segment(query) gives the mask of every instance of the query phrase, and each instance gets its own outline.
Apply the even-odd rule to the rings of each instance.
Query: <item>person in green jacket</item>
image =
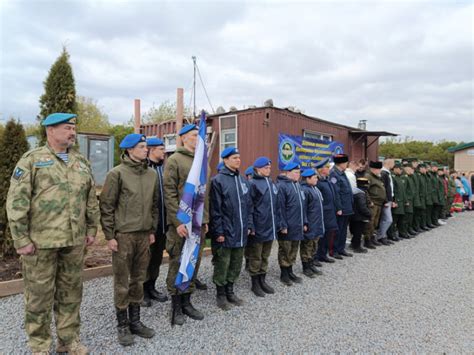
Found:
[[[433,224],[431,219],[433,207],[433,186],[431,176],[431,165],[429,162],[424,164],[424,168],[422,174],[425,184],[425,197],[426,209],[425,213],[426,227],[430,229],[436,228]]]
[[[25,316],[24,323],[30,349],[34,353],[49,353],[52,344],[51,325],[53,305],[57,339],[57,352],[86,353],[88,349],[80,343],[80,308],[82,299],[83,281],[82,274],[86,247],[94,243],[100,216],[92,170],[87,160],[73,148],[76,140],[76,115],[68,113],[55,113],[48,116],[42,123],[46,130],[47,142],[44,146],[26,152],[18,162],[12,174],[6,204],[8,219],[14,246],[21,259],[25,301]],[[1,157],[7,159],[12,157]]]
[[[199,320],[204,319],[204,315],[191,304],[191,295],[196,288],[196,280],[205,241],[205,236],[208,231],[209,215],[209,188],[207,189],[204,205],[204,212],[201,233],[201,246],[193,277],[189,286],[184,292],[175,287],[176,277],[179,271],[181,254],[188,232],[185,225],[177,219],[177,214],[184,187],[192,165],[198,138],[198,126],[191,124],[182,128],[178,133],[184,146],[178,148],[168,159],[164,171],[164,200],[167,213],[167,219],[168,229],[167,234],[166,249],[169,255],[169,267],[166,281],[168,292],[172,297],[171,322],[172,325],[183,325],[185,320],[183,313],[192,319]]]
[[[444,171],[441,166],[438,166],[438,172],[437,170],[438,178],[438,199],[439,203],[438,212],[438,222],[443,225],[447,223],[444,221],[448,218],[445,212],[445,208],[447,200],[447,197],[448,185],[444,175]]]
[[[392,207],[392,217],[393,221],[391,227],[390,233],[389,234],[394,241],[398,241],[399,237],[404,239],[408,239],[410,238],[407,233],[406,227],[404,223],[405,218],[406,196],[406,179],[402,175],[402,166],[398,163],[396,163],[393,168],[392,178],[394,183],[394,202],[396,202],[396,207]]]
[[[411,163],[413,170],[413,174],[414,188],[415,190],[413,202],[414,211],[412,229],[417,233],[423,232],[422,225],[422,210],[425,208],[424,201],[420,196],[421,190],[420,182],[421,174],[418,167],[419,163],[416,159],[412,159]]]
[[[119,145],[124,151],[121,158],[121,163],[108,173],[100,196],[101,224],[109,248],[112,252],[112,262],[114,285],[114,298],[117,320],[118,342],[123,346],[133,345],[134,341],[133,334],[146,338],[154,337],[155,332],[143,324],[140,319],[140,305],[144,298],[143,284],[146,279],[150,253],[149,248],[155,241],[155,233],[159,219],[158,210],[159,190],[157,186],[157,172],[148,167],[146,158],[148,152],[146,138],[143,134],[128,134]]]
[[[445,209],[447,217],[452,217],[452,215],[451,211],[454,200],[454,198],[456,194],[456,185],[454,180],[450,173],[449,167],[445,167],[444,169],[445,175],[446,180],[447,178],[447,186],[448,184],[447,193],[447,201]]]
[[[417,233],[413,227],[415,199],[417,195],[416,185],[414,171],[413,167],[411,163],[407,163],[404,167],[405,176],[406,182],[406,197],[407,203],[405,207],[405,215],[404,224],[406,225],[408,236],[413,237],[417,235]]]
[[[438,180],[438,176],[437,172],[438,168],[437,162],[431,162],[431,169],[428,175],[430,180],[431,186],[431,196],[433,205],[431,212],[431,217],[430,219],[433,226],[437,227],[441,225],[438,221],[438,216],[441,205],[439,201],[438,189],[439,187]]]
[[[426,168],[425,164],[421,163],[417,172],[418,179],[419,183],[419,193],[421,208],[416,212],[419,213],[419,222],[420,227],[423,231],[427,231],[432,229],[427,226],[428,223],[427,218],[427,187]]]
[[[379,223],[383,206],[386,202],[387,197],[384,185],[380,175],[383,164],[379,161],[370,161],[369,166],[369,170],[365,176],[368,180],[368,195],[372,203],[370,208],[371,210],[372,217],[369,223],[367,223],[364,233],[364,245],[369,248],[373,249],[373,246],[380,246],[381,244],[375,240],[374,233]]]

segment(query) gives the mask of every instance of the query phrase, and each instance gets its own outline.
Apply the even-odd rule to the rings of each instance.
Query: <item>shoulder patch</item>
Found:
[[[336,184],[338,180],[337,179],[336,177],[332,177],[330,180],[331,183]]]
[[[25,171],[22,169],[18,167],[14,170],[13,176],[12,174],[12,178],[18,181],[22,178],[21,177],[25,174]]]

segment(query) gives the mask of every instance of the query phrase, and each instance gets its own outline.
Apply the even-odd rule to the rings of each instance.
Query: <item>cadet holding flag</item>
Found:
[[[124,152],[121,157],[121,164],[108,172],[100,197],[101,225],[109,248],[112,252],[112,261],[114,284],[114,300],[118,325],[118,342],[123,346],[128,346],[134,343],[133,333],[146,339],[154,336],[155,332],[143,324],[140,319],[140,304],[143,300],[143,284],[146,278],[150,255],[149,247],[155,242],[155,233],[158,223],[158,200],[160,199],[156,172],[149,168],[146,161],[148,150],[145,136],[141,134],[129,134],[120,142],[120,147]]]
[[[305,169],[302,174],[302,181],[301,186],[302,190],[305,194],[305,206],[308,223],[308,227],[304,235],[304,240],[301,241],[300,248],[300,255],[303,267],[303,274],[313,279],[316,275],[320,275],[323,273],[317,269],[313,259],[313,257],[316,253],[318,240],[324,236],[324,228],[323,205],[321,192],[317,189],[316,185],[318,181],[318,177],[314,169]]]
[[[80,343],[80,307],[82,299],[84,255],[85,247],[94,243],[100,216],[95,187],[90,165],[86,159],[73,148],[76,137],[76,115],[68,113],[55,113],[48,116],[41,124],[46,127],[47,142],[45,146],[28,151],[18,162],[12,176],[6,203],[7,214],[15,249],[21,255],[24,284],[25,308],[25,329],[28,336],[28,345],[33,353],[49,353],[52,342],[51,331],[51,312],[54,303],[55,322],[58,340],[56,352],[87,354],[87,348]]]
[[[244,302],[234,294],[234,284],[241,272],[244,250],[250,230],[248,225],[250,202],[248,183],[239,173],[241,163],[239,149],[232,147],[228,147],[220,153],[225,165],[211,181],[210,196],[210,233],[212,237],[213,262],[214,268],[213,281],[216,286],[217,293],[216,298],[217,306],[224,310],[230,310],[231,304],[239,306]]]
[[[257,297],[263,297],[267,294],[272,294],[276,291],[266,282],[266,276],[268,269],[268,261],[270,256],[273,242],[277,239],[280,222],[280,206],[278,202],[278,189],[271,179],[271,161],[266,157],[260,157],[255,160],[253,178],[249,181],[251,205],[249,223],[251,230],[246,248],[246,252],[249,262],[248,268],[252,282],[251,290]]]
[[[192,244],[188,243],[189,249],[185,248],[187,238],[193,236],[193,244],[196,232],[200,232],[200,247],[205,243],[205,235],[208,230],[208,199],[206,193],[207,165],[207,149],[205,145],[205,117],[204,113],[201,117],[201,126],[198,133],[198,127],[193,124],[187,125],[178,132],[184,146],[178,148],[167,160],[164,172],[164,187],[168,226],[166,248],[169,255],[169,267],[166,281],[169,294],[172,298],[171,325],[183,325],[185,320],[183,313],[193,319],[198,320],[204,319],[204,315],[191,304],[191,295],[196,288],[195,282],[202,254],[203,247],[191,250]],[[194,267],[191,279],[183,279],[187,264],[182,262],[182,250],[188,251],[187,263]],[[177,282],[178,275],[185,282],[184,287],[178,287]],[[193,257],[188,253],[193,253],[198,250],[197,257]],[[187,182],[188,177],[193,179],[193,184]],[[184,195],[189,201],[182,203]],[[192,230],[187,229],[191,222]],[[178,212],[183,217],[178,219]],[[181,207],[187,207],[184,211]],[[184,187],[189,186],[187,191]],[[186,218],[186,223],[182,221]],[[195,154],[199,153],[199,157]]]
[[[300,177],[300,166],[295,163],[289,163],[284,167],[282,175],[278,176],[277,181],[280,208],[281,222],[278,243],[279,243],[278,260],[281,270],[281,282],[290,287],[293,283],[301,283],[302,279],[294,274],[292,269],[296,259],[300,242],[304,239],[304,234],[307,230],[307,219],[304,204],[305,197],[298,182]]]

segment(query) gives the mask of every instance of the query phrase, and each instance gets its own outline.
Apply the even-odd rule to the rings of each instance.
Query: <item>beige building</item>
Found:
[[[470,143],[461,144],[457,146],[449,148],[448,151],[454,154],[454,168],[456,171],[466,173],[466,178],[467,176],[469,180],[474,174],[474,142],[468,142]]]

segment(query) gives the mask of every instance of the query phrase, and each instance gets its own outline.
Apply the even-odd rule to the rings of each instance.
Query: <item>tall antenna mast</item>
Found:
[[[193,77],[193,119],[196,118],[196,56],[192,56],[194,72]]]

